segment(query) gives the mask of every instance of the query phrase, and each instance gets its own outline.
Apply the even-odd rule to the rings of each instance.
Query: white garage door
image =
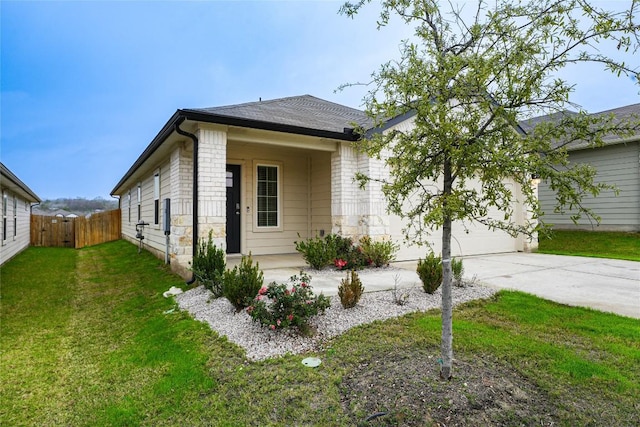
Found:
[[[462,224],[454,223],[453,228],[453,236],[451,246],[452,254],[456,256],[464,256],[495,253],[512,252],[519,250],[521,239],[511,237],[507,233],[498,230],[492,231],[483,225],[475,223],[466,224],[466,229]],[[425,246],[420,247],[412,242],[406,242],[402,231],[405,226],[404,221],[393,214],[390,219],[390,232],[393,240],[400,244],[400,249],[397,256],[398,261],[424,258],[430,249]],[[437,254],[441,254],[441,241],[442,235],[441,230],[437,230],[428,237],[432,250]],[[494,215],[498,218],[502,218],[503,214],[496,210],[489,213],[490,217]],[[507,184],[513,190],[513,184]]]

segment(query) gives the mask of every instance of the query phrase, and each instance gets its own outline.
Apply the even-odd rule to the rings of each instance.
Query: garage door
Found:
[[[513,238],[503,231],[498,230],[492,231],[482,224],[472,223],[466,224],[466,228],[460,223],[454,223],[452,232],[453,236],[451,244],[452,254],[456,256],[465,256],[494,253],[511,252],[519,250],[521,238]],[[397,256],[397,260],[414,260],[420,258],[424,258],[430,249],[425,246],[420,247],[412,241],[406,242],[402,231],[405,227],[405,221],[393,214],[390,219],[390,232],[392,239],[400,244],[400,249]],[[442,234],[440,229],[430,235],[427,240],[431,243],[432,250],[438,255],[441,251],[441,242]],[[501,218],[504,216],[497,209],[489,213],[490,217]],[[506,185],[513,191],[513,182]]]

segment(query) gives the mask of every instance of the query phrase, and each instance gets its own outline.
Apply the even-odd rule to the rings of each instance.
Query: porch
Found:
[[[340,282],[346,277],[347,271],[324,270],[318,271],[310,268],[299,253],[275,255],[258,255],[252,256],[254,263],[258,263],[263,272],[265,285],[273,282],[286,283],[292,275],[299,275],[302,270],[312,278],[311,285],[316,294],[321,292],[327,295],[337,295]],[[393,289],[395,282],[399,288],[421,287],[421,283],[416,272],[416,261],[393,262],[388,268],[377,268],[365,269],[357,271],[367,292],[383,291]],[[228,255],[227,260],[227,268],[232,268],[240,264],[241,256],[237,255]]]

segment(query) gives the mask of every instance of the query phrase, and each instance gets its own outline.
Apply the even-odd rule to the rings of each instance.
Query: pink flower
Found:
[[[313,303],[314,302],[310,300],[306,300],[305,303],[308,305]]]
[[[265,295],[267,292],[267,287],[263,286],[259,291],[259,295]]]
[[[334,264],[337,268],[341,270],[342,269],[347,265],[347,262],[345,260],[341,259],[335,259]]]
[[[251,314],[254,309],[254,307],[252,306],[248,306],[246,310],[248,314]]]
[[[277,329],[276,328],[276,326],[272,324],[271,326],[270,324],[270,329],[273,330]]]
[[[289,314],[287,317],[288,321],[292,322],[290,321],[292,321],[294,316],[292,315],[294,314]]]
[[[304,289],[305,288],[309,285],[307,283],[303,282],[302,281],[301,285]]]
[[[280,326],[281,324],[281,320],[279,319],[277,319],[277,325]]]
[[[297,288],[293,287],[292,288],[290,292],[291,293],[295,293],[296,289]]]
[[[257,301],[261,301],[263,299],[263,295],[259,295],[257,296],[256,296],[255,300]]]

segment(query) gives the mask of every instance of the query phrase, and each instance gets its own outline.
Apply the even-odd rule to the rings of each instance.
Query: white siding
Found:
[[[601,192],[597,197],[587,196],[584,200],[584,205],[592,209],[602,218],[599,229],[604,230],[640,231],[640,142],[618,144],[595,149],[588,149],[570,152],[569,158],[571,163],[589,163],[598,170],[595,181],[616,185],[620,192],[617,198],[612,191]],[[544,220],[558,229],[568,228],[591,229],[592,225],[588,219],[582,218],[575,226],[570,217],[573,212],[568,210],[564,215],[554,213],[555,195],[551,190],[546,182],[541,182],[539,188],[539,198],[542,209],[545,213]]]
[[[2,235],[0,245],[0,266],[8,260],[26,248],[30,245],[30,203],[22,198],[7,190],[2,189],[2,194],[6,194],[7,198],[7,212],[6,216],[7,224],[6,237]],[[17,209],[14,209],[14,196],[17,197]],[[14,212],[16,221],[14,226]]]
[[[331,159],[330,153],[319,152],[314,154],[311,159],[311,190],[310,213],[311,228],[309,237],[314,237],[322,232],[328,235],[331,231]]]

